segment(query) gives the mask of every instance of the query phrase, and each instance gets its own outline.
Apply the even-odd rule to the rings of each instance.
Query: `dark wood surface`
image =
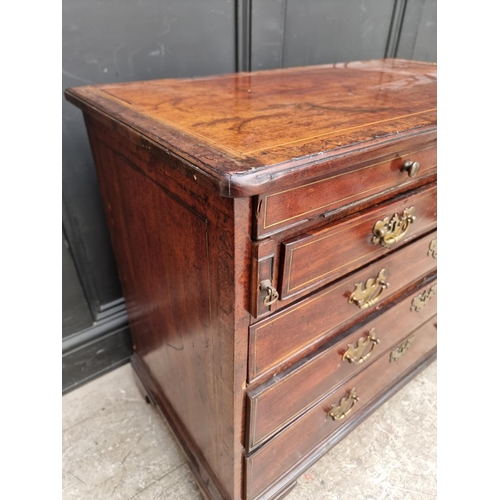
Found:
[[[319,402],[299,419],[270,441],[248,456],[246,461],[247,499],[253,499],[303,459],[313,449],[330,435],[336,432],[368,404],[381,392],[409,368],[427,355],[436,345],[436,318],[434,317],[411,334],[414,338],[411,348],[396,362],[389,362],[390,351],[398,345],[389,347],[379,359],[351,379],[340,389]],[[359,399],[348,416],[343,420],[334,421],[326,416],[332,405],[336,405],[352,388],[356,389]]]
[[[378,197],[375,206],[373,200],[364,211],[351,207],[347,211],[348,216],[339,218],[337,212],[332,216],[328,211],[311,220],[281,229],[270,237],[252,242],[252,288],[250,307],[253,322],[266,316],[351,271],[378,258],[385,253],[434,228],[437,223],[437,192],[435,180],[435,174],[433,178],[423,177],[420,181],[426,181],[422,187],[394,196],[387,201]],[[404,209],[412,206],[416,211],[416,220],[409,228],[405,235],[397,243],[384,247],[372,244],[373,227],[378,220],[395,215],[402,216]],[[278,301],[269,307],[263,305],[264,294],[259,290],[259,283],[269,279],[279,292],[280,296]]]
[[[393,381],[380,393],[351,418],[346,421],[337,431],[329,435],[314,447],[283,474],[258,495],[254,500],[275,500],[275,495],[279,495],[281,491],[286,490],[287,486],[293,484],[299,476],[309,469],[314,463],[351,432],[361,423],[365,420],[378,408],[382,405],[423,370],[436,360],[437,354],[437,349],[433,348],[423,357]]]
[[[141,394],[147,403],[155,405],[160,411],[168,423],[188,459],[188,464],[197,482],[203,497],[207,499],[216,500],[222,500],[227,498],[222,492],[221,487],[216,480],[214,482],[214,471],[210,464],[205,458],[202,452],[184,425],[182,419],[175,412],[171,406],[168,399],[165,394],[163,389],[152,377],[150,372],[145,366],[138,354],[134,354],[131,359],[133,370],[135,380]]]
[[[255,324],[250,327],[249,366],[249,381],[258,380],[251,387],[278,373],[312,349],[341,331],[342,327],[346,328],[396,297],[414,282],[435,270],[437,261],[428,255],[429,244],[437,236],[435,231],[412,244],[390,254],[382,261],[378,261],[307,298]],[[389,286],[382,294],[379,302],[366,309],[362,310],[348,301],[356,283],[365,283],[370,277],[376,277],[381,269],[385,269]]]
[[[396,304],[392,303],[390,308],[351,333],[341,335],[310,356],[303,358],[298,366],[292,366],[280,376],[274,377],[256,389],[248,393],[248,449],[251,450],[273,436],[278,430],[287,425],[319,400],[327,393],[380,357],[387,348],[396,343],[427,320],[436,314],[436,295],[420,311],[410,310],[415,296],[435,285],[435,279],[412,291],[405,299]],[[366,360],[359,364],[350,363],[342,357],[350,344],[356,345],[358,339],[364,339],[371,330],[379,341]],[[367,346],[366,353],[371,348]]]
[[[288,186],[302,177],[304,171],[297,167],[308,165],[307,176],[312,179],[328,172],[335,174],[356,153],[368,153],[372,159],[386,149],[386,154],[422,145],[435,140],[436,120],[436,65],[428,63],[388,59],[382,60],[270,71],[196,79],[182,79],[80,87],[66,91],[66,98],[102,121],[120,123],[184,159],[224,196],[246,196]],[[353,158],[359,164],[360,158]]]
[[[436,184],[382,205],[372,208],[350,217],[346,220],[315,230],[309,231],[293,239],[282,242],[282,252],[279,293],[282,300],[317,288],[324,284],[334,280],[363,265],[376,259],[412,239],[433,229],[437,223],[437,193]],[[372,242],[374,225],[386,217],[391,218],[396,215],[402,217],[405,209],[414,208],[413,213],[416,219],[397,243],[387,246]]]
[[[414,373],[432,354],[435,332],[421,333],[411,350],[397,363],[388,363],[383,351],[432,313],[434,305],[410,318],[398,316],[394,300],[408,300],[435,277],[436,260],[428,254],[436,223],[435,192],[436,164],[435,65],[390,60],[203,78],[92,86],[69,90],[66,97],[83,109],[128,312],[134,347],[133,365],[148,394],[163,412],[183,447],[204,496],[219,500],[282,498],[307,460],[375,407],[396,385]],[[339,340],[359,336],[360,326],[370,320],[387,327],[379,354],[364,369],[333,375],[322,357]],[[370,243],[373,223],[402,210],[415,205],[417,220],[401,243],[387,250]],[[337,398],[355,382],[362,402],[345,424],[326,427],[324,408],[317,401],[328,391]],[[383,270],[389,285],[378,302],[363,310],[348,301],[353,290]],[[271,395],[303,374],[314,359],[316,369],[297,386],[298,390],[274,417],[270,409],[278,404]],[[263,306],[262,279],[282,289],[288,277],[295,289],[271,307]],[[260,202],[277,195],[265,210],[279,222],[268,239],[259,228]],[[413,179],[397,170],[406,154],[417,152],[423,171]],[[290,223],[278,220],[286,214],[296,218]],[[246,458],[249,446],[263,445]],[[317,250],[300,253],[305,243]],[[252,423],[259,425],[247,442]],[[315,195],[310,186],[321,185]]]
[[[107,217],[125,296],[135,350],[150,378],[161,391],[168,402],[170,411],[183,426],[191,442],[196,444],[195,454],[201,455],[210,468],[211,484],[221,498],[238,498],[241,493],[241,455],[244,444],[244,417],[247,340],[246,325],[248,321],[246,282],[239,280],[249,265],[249,240],[251,216],[250,200],[216,197],[199,189],[195,182],[187,186],[169,175],[162,176],[163,185],[159,185],[149,173],[155,166],[146,150],[115,142],[113,132],[98,126],[89,118],[88,124]],[[192,189],[187,197],[186,188]]]
[[[421,179],[437,172],[436,146],[428,145],[423,149],[396,154],[390,159],[373,161],[366,164],[362,163],[355,169],[293,188],[269,194],[259,196],[256,212],[256,219],[257,237],[265,237],[285,228],[296,225],[317,215],[337,211],[346,205],[360,204],[361,200],[380,198],[382,193],[390,192],[392,196],[403,190],[407,190],[420,184]],[[405,161],[419,161],[420,169],[414,177],[409,177],[407,172],[401,169]]]

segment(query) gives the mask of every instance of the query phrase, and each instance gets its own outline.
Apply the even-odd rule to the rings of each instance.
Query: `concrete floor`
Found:
[[[134,383],[130,365],[128,364],[70,393],[63,397],[63,500],[70,500],[175,500],[202,500],[201,496],[182,452],[164,421],[155,408],[145,403]],[[414,500],[437,498],[436,443],[436,363],[433,363],[357,428],[303,475],[287,500]]]

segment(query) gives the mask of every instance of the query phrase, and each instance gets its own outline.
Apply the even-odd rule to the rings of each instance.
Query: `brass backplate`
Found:
[[[414,214],[414,207],[405,208],[402,215],[395,214],[391,217],[387,217],[382,220],[376,222],[372,230],[373,234],[372,241],[373,244],[379,244],[384,247],[386,247],[394,244],[401,240],[409,229],[410,225],[416,221],[416,217]]]
[[[376,338],[375,332],[375,328],[372,328],[366,335],[358,340],[356,344],[348,344],[348,347],[346,351],[342,356],[342,360],[348,361],[350,363],[357,364],[361,364],[370,356],[374,349],[376,345],[380,342],[378,338]]]
[[[412,301],[410,311],[414,311],[419,312],[430,300],[436,293],[437,289],[437,284],[434,284],[433,286],[417,295]]]
[[[334,421],[344,419],[352,410],[355,404],[359,399],[356,393],[356,389],[352,388],[347,396],[342,397],[338,404],[332,404],[327,416],[332,418]]]
[[[361,309],[366,309],[378,301],[382,293],[389,285],[386,281],[385,273],[385,269],[382,269],[378,274],[376,278],[369,278],[365,283],[359,282],[354,285],[354,290],[351,294],[348,300],[349,303],[353,303]]]
[[[414,336],[410,336],[407,340],[391,351],[389,358],[390,363],[391,362],[397,362],[403,355],[406,351],[410,349],[414,340]]]
[[[437,237],[430,241],[429,248],[427,255],[432,257],[435,259],[437,259]]]

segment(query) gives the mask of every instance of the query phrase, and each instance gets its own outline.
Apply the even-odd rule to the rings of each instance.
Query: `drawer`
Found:
[[[437,165],[435,145],[414,151],[382,161],[374,161],[349,170],[327,178],[275,193],[260,195],[257,201],[256,216],[257,223],[255,236],[261,238],[302,222],[311,218],[379,195],[385,191],[390,191],[396,188],[407,190],[417,186],[422,178],[432,173],[436,174]],[[412,178],[403,167],[407,162],[413,164],[417,161],[420,166],[418,171]]]
[[[409,196],[400,197],[396,201],[372,208],[346,220],[302,235],[282,243],[282,267],[279,291],[282,300],[311,291],[352,271],[380,257],[396,247],[436,227],[437,210],[436,205],[436,184],[429,187],[415,191]]]
[[[313,355],[303,360],[300,366],[287,370],[282,376],[271,379],[267,383],[248,393],[248,404],[249,418],[247,448],[250,450],[261,444],[296,418],[342,382],[376,360],[385,350],[436,314],[436,301],[434,297],[437,291],[436,281],[433,280],[414,290],[403,299],[384,312],[351,333],[347,332],[341,339],[336,338]]]
[[[352,325],[356,321],[360,321],[378,307],[402,291],[411,283],[433,272],[436,267],[436,253],[432,251],[437,241],[437,233],[433,232],[395,252],[313,295],[250,326],[249,365],[249,381],[270,376],[277,373],[303,355],[305,351]]]
[[[316,449],[320,448],[325,449],[325,443],[334,441],[335,435],[342,433],[343,426],[351,426],[354,421],[364,413],[362,410],[374,404],[388,388],[407,372],[415,370],[424,359],[433,354],[436,343],[436,317],[434,316],[403,340],[389,348],[376,360],[349,380],[340,388],[323,399],[283,431],[246,458],[247,499],[253,499],[257,497],[287,472],[297,477],[305,467],[312,463],[306,459],[314,455]]]

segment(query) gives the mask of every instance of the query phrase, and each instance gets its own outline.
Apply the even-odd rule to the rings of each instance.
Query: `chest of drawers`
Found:
[[[98,173],[102,197],[129,316],[135,352],[131,361],[141,390],[160,409],[182,445],[203,495],[211,499],[276,499],[285,496],[301,473],[432,360],[436,352],[436,263],[437,251],[436,170],[436,65],[402,60],[378,60],[193,79],[175,79],[69,88],[65,97],[82,109]]]

